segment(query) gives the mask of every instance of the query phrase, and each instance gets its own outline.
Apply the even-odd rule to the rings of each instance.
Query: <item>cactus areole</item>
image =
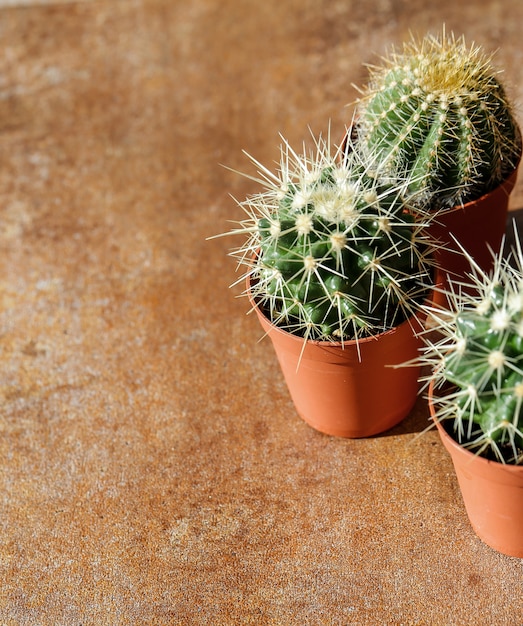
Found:
[[[311,153],[297,154],[284,140],[278,172],[273,173],[252,159],[259,169],[257,179],[264,187],[263,191],[238,203],[248,216],[233,232],[244,235],[244,243],[232,252],[245,269],[242,279],[249,275],[253,299],[276,326],[306,339],[339,342],[377,335],[398,325],[410,317],[425,294],[430,277],[430,266],[422,221],[414,218],[404,194],[406,188],[403,182],[380,182],[374,160],[362,161],[354,150],[346,148],[344,159],[339,149],[331,150],[330,139],[315,138]]]
[[[393,172],[412,176],[411,190],[420,193],[420,198],[431,204],[433,209],[450,208],[477,198],[497,187],[517,167],[521,153],[521,136],[504,88],[488,56],[478,46],[466,46],[463,38],[446,37],[444,32],[440,38],[430,36],[406,43],[400,52],[393,51],[380,67],[370,67],[370,82],[362,91],[359,113],[359,131],[361,143]]]

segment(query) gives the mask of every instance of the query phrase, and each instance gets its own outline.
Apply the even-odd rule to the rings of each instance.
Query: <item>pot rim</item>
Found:
[[[251,289],[251,284],[252,274],[250,273],[246,276],[247,290],[247,295],[251,304],[251,311],[254,311],[265,318],[270,327],[268,333],[275,333],[283,335],[292,341],[298,342],[301,344],[306,343],[320,347],[344,348],[373,342],[385,336],[392,335],[407,324],[413,328],[422,326],[422,319],[427,315],[421,311],[416,312],[399,324],[389,329],[376,334],[355,339],[349,339],[345,341],[336,341],[309,339],[293,334],[278,326],[268,317],[260,306],[254,299]]]
[[[454,438],[445,428],[442,423],[449,420],[436,419],[436,413],[434,405],[435,391],[435,381],[433,377],[429,384],[427,395],[430,415],[432,421],[438,430],[439,434],[442,439],[445,446],[450,453],[452,449],[472,463],[478,464],[485,471],[495,468],[499,471],[518,474],[523,473],[523,464],[504,463],[492,459],[488,459],[467,449]]]
[[[449,208],[440,210],[436,209],[435,212],[443,215],[457,211],[465,210],[476,204],[483,202],[487,197],[502,191],[506,185],[510,186],[507,195],[509,195],[515,185],[518,169],[522,160],[523,154],[523,148],[519,151],[519,155],[514,167],[496,187],[484,193],[476,198],[470,200],[465,203],[457,204]]]

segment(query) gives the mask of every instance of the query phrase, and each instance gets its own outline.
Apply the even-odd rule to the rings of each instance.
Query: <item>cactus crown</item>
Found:
[[[248,216],[231,232],[245,236],[244,244],[231,252],[246,269],[241,280],[250,275],[251,295],[275,325],[307,339],[342,342],[378,334],[395,326],[410,317],[417,303],[423,299],[430,276],[429,249],[422,231],[424,223],[410,211],[409,202],[404,198],[405,182],[389,181],[386,185],[377,175],[377,162],[362,162],[348,136],[344,149],[331,147],[330,132],[328,138],[316,137],[310,151],[298,155],[284,139],[280,149],[280,167],[274,174],[249,157],[258,167],[258,180],[264,190],[238,203]]]
[[[436,415],[437,419],[452,421],[456,440],[481,455],[505,463],[523,463],[523,255],[516,232],[517,247],[505,258],[496,256],[494,270],[488,276],[477,267],[469,256],[473,271],[471,275],[475,293],[461,293],[458,284],[448,294],[450,311],[430,311],[440,338],[434,341],[427,334],[424,360],[433,370],[426,380],[434,380]]]
[[[359,105],[359,131],[362,144],[388,166],[390,171],[412,174],[413,190],[422,193],[422,198],[434,208],[449,208],[476,198],[493,189],[517,166],[521,152],[521,137],[504,89],[492,64],[492,57],[485,54],[480,47],[466,45],[463,37],[446,36],[444,31],[441,37],[427,36],[420,41],[413,39],[405,44],[400,52],[393,50],[380,66],[371,66],[369,83],[363,90]]]

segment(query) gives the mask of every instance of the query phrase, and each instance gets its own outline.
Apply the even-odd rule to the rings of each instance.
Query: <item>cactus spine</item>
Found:
[[[466,47],[463,37],[446,36],[444,31],[441,37],[426,36],[423,40],[406,42],[401,52],[392,51],[380,67],[371,67],[369,84],[362,90],[359,114],[359,130],[362,143],[394,172],[410,173],[414,182],[411,190],[421,192],[421,198],[431,203],[432,208],[449,208],[476,198],[493,189],[517,166],[521,152],[521,137],[507,96],[489,57],[477,46]]]
[[[469,259],[473,268],[472,278],[477,292],[474,296],[459,293],[459,286],[448,294],[451,311],[430,312],[441,335],[434,341],[427,339],[424,360],[434,369],[429,378],[434,378],[436,390],[451,384],[451,390],[439,391],[436,401],[438,419],[452,421],[456,438],[460,443],[484,456],[506,463],[523,463],[523,257],[521,247],[517,240],[517,247],[506,258],[496,257],[494,271],[488,276]]]
[[[252,295],[273,323],[290,332],[308,339],[342,342],[374,335],[389,329],[408,318],[425,293],[430,273],[428,250],[422,230],[426,224],[415,220],[403,195],[405,184],[391,181],[387,184],[378,182],[376,161],[362,162],[349,138],[343,156],[340,148],[332,149],[330,138],[316,137],[311,151],[298,154],[283,139],[279,169],[274,174],[250,157],[259,169],[257,178],[264,190],[238,203],[248,216],[231,232],[245,235],[244,244],[231,252],[246,269],[244,276],[251,275]]]

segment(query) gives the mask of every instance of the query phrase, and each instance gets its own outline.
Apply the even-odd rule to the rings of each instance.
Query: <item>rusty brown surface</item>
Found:
[[[299,420],[290,401],[268,340],[258,343],[260,328],[230,284],[235,278],[233,261],[225,255],[232,241],[205,238],[228,228],[227,220],[241,218],[228,193],[241,197],[255,187],[220,166],[244,169],[243,148],[267,164],[276,157],[280,131],[298,147],[309,131],[332,129],[341,136],[366,64],[413,32],[438,31],[441,23],[494,51],[516,102],[523,96],[522,5],[518,0],[425,3],[417,0],[363,2],[170,0],[101,1],[3,7],[0,11],[0,624],[214,624],[352,624],[509,625],[523,623],[522,562],[495,553],[477,539],[468,524],[449,459],[434,432],[418,436],[428,423],[424,399],[404,423],[382,437],[351,441],[321,436]],[[523,207],[522,179],[511,200],[511,209]]]

